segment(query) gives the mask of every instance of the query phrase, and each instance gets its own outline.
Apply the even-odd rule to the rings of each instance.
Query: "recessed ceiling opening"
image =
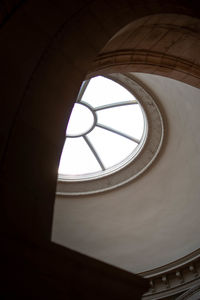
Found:
[[[144,140],[147,134],[147,122],[142,107],[134,95],[121,85],[112,80],[102,76],[97,76],[83,83],[76,102],[74,106],[67,126],[65,143],[62,154],[59,169],[59,177],[68,180],[87,180],[101,177],[114,172],[122,168],[128,163],[133,160],[144,144]]]

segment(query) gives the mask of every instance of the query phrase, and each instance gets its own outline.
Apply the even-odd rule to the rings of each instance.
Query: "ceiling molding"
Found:
[[[177,294],[181,292],[184,292],[192,288],[200,283],[200,249],[197,250],[184,257],[164,266],[145,272],[140,273],[139,275],[149,279],[149,282],[151,287],[149,291],[142,298],[148,300],[158,299],[166,297]],[[187,298],[180,298],[181,300]]]
[[[177,57],[159,52],[147,50],[136,50],[123,50],[111,52],[100,54],[94,62],[90,72],[93,76],[99,73],[100,71],[105,73],[120,72],[144,72],[153,74],[162,75],[187,83],[196,87],[200,87],[200,65],[194,63],[179,57]]]

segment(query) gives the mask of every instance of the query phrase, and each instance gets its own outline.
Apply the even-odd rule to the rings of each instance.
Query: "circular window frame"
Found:
[[[136,82],[131,74],[114,73],[112,74],[106,75],[106,78],[113,80],[121,85],[134,95],[141,106],[144,113],[144,117],[148,121],[144,122],[148,125],[147,133],[143,145],[135,156],[119,168],[112,173],[105,174],[104,176],[91,178],[88,180],[83,179],[70,181],[58,176],[57,189],[56,194],[61,196],[74,195],[82,195],[93,194],[108,191],[123,185],[133,180],[140,175],[152,164],[159,152],[162,144],[164,133],[164,128],[162,116],[152,96],[140,85]]]
[[[81,105],[87,108],[91,113],[93,117],[93,123],[91,127],[86,131],[82,133],[78,134],[72,134],[74,135],[66,133],[66,138],[76,138],[80,137],[89,133],[93,130],[96,125],[97,121],[97,119],[96,115],[93,110],[89,104],[83,101],[81,102],[76,102],[75,104]]]
[[[131,162],[140,152],[145,144],[148,132],[148,125],[146,115],[140,103],[130,91],[120,84],[115,80],[111,79],[106,76],[101,76],[108,80],[108,79],[118,84],[131,94],[132,100],[116,102],[114,101],[106,105],[102,105],[92,106],[89,101],[81,100],[90,82],[90,79],[84,81],[78,95],[77,100],[75,104],[79,104],[84,106],[89,109],[93,116],[93,124],[89,130],[85,132],[78,134],[68,134],[68,129],[66,132],[66,142],[71,139],[82,137],[85,141],[88,147],[88,149],[94,156],[98,164],[102,169],[97,171],[91,172],[87,172],[73,175],[66,173],[59,172],[58,176],[60,180],[69,181],[76,181],[74,182],[91,180],[100,178],[116,172]],[[120,160],[107,168],[104,163],[100,153],[98,153],[98,147],[96,148],[93,143],[87,135],[89,133],[96,128],[100,128],[113,134],[132,141],[132,150],[130,154],[126,156],[122,156]],[[98,114],[99,110],[112,109],[120,107],[127,107],[134,105],[138,105],[143,121],[143,129],[140,137],[135,137],[131,135],[126,132],[116,128],[109,125],[105,125],[104,123],[98,122]],[[115,147],[120,146],[120,144]],[[122,138],[120,142],[122,142]]]

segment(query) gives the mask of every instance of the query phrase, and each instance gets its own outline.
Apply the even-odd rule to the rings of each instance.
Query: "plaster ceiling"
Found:
[[[199,221],[200,203],[199,199],[200,189],[199,179],[200,175],[200,162],[199,158],[200,148],[200,141],[199,137],[200,125],[199,113],[200,109],[200,91],[196,88],[175,80],[155,75],[136,73],[132,74],[151,91],[155,97],[157,103],[163,113],[166,125],[166,131],[164,145],[159,156],[150,168],[142,176],[126,185],[112,191],[88,196],[80,196],[56,197],[54,213],[52,240],[57,243],[110,264],[135,273],[146,271],[169,263],[186,255],[199,248],[200,244],[199,231]]]

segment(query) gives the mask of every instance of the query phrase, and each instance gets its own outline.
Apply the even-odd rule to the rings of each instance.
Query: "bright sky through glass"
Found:
[[[94,119],[92,111],[85,106],[81,104],[77,103],[75,103],[69,121],[67,128],[66,133],[68,136],[75,136],[84,134],[88,132],[93,125],[94,121]]]
[[[90,80],[79,102],[75,104],[68,125],[66,132],[66,139],[61,158],[58,173],[66,176],[70,179],[83,179],[90,174],[91,176],[104,174],[108,168],[115,167],[130,155],[138,148],[143,135],[144,127],[144,120],[142,111],[140,106],[133,95],[123,87],[115,82],[102,76],[98,76]],[[82,87],[84,90],[84,83]]]
[[[127,90],[123,87],[112,80],[106,78],[101,76],[98,76],[91,79],[85,92],[81,100],[87,102],[94,107],[117,102],[135,100],[135,97]]]
[[[131,154],[133,150],[137,145],[137,144],[117,134],[115,134],[111,132],[98,127],[96,127],[89,135],[89,137],[94,146],[102,160],[103,161],[106,168],[112,167],[114,165],[118,163],[124,158]]]
[[[121,106],[115,107],[111,109],[107,109],[101,110],[97,112],[98,120],[99,123],[104,124],[111,127],[116,129],[122,132],[124,132],[131,136],[139,139],[142,137],[144,126],[143,115],[141,109],[139,105],[124,105],[126,106]]]

